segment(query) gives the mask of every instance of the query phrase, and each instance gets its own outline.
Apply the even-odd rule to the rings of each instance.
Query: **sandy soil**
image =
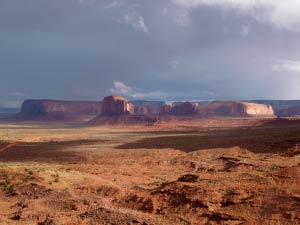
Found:
[[[169,121],[155,126],[119,126],[109,127],[97,126],[89,127],[76,124],[20,123],[6,123],[0,125],[0,224],[154,224],[272,224],[300,224],[300,121],[265,119],[219,119]]]

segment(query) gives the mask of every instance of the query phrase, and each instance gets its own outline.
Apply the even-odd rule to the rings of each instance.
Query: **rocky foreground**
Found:
[[[81,127],[38,125],[1,125],[0,130],[3,139],[0,144],[0,224],[141,224],[145,225],[205,224],[300,224],[300,122],[295,120],[255,119],[209,119],[183,123],[171,124],[160,127],[108,127]]]

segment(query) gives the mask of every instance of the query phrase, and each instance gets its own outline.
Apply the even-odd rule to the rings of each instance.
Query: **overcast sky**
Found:
[[[83,100],[100,100],[105,95],[120,94],[132,99],[183,100],[230,99],[300,99],[300,0],[147,0],[0,0],[0,106],[12,107],[19,105],[22,100],[32,98]]]

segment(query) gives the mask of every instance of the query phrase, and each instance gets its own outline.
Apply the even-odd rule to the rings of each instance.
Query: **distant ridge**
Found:
[[[103,101],[73,101],[61,100],[35,99],[25,100],[22,105],[20,112],[18,114],[17,109],[3,109],[0,112],[0,118],[10,117],[15,114],[14,118],[20,120],[41,120],[50,121],[73,120],[97,120],[105,123],[103,116],[121,116],[122,114],[125,123],[137,121],[139,123],[160,121],[159,117],[174,116],[196,117],[200,118],[207,117],[271,117],[277,116],[282,117],[290,117],[300,115],[300,100],[261,100],[239,101],[222,101],[188,102],[174,102],[171,104],[167,104],[163,101],[158,101],[136,100],[129,101],[125,98],[121,96],[109,96],[104,98],[105,103],[103,108]],[[119,123],[121,119],[117,118],[111,119],[109,121]],[[130,115],[130,118],[125,118],[126,115]]]

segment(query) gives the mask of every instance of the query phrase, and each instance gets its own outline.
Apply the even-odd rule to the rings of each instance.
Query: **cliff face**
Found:
[[[164,102],[158,101],[145,101],[139,100],[137,101],[131,101],[132,104],[134,104],[134,113],[137,115],[158,115],[161,111],[161,109],[164,104]]]
[[[127,103],[127,112],[132,115],[133,114],[135,114],[135,106],[131,103]]]
[[[18,116],[25,119],[43,118],[48,120],[54,119],[75,118],[75,116],[120,116],[124,115],[149,116],[163,115],[182,116],[193,116],[212,117],[216,116],[225,117],[236,117],[259,116],[274,116],[274,111],[272,106],[248,102],[230,101],[221,101],[200,103],[184,102],[178,102],[171,105],[165,105],[161,102],[141,101],[128,102],[128,100],[120,96],[108,96],[103,99],[103,102],[90,102],[68,101],[40,100],[28,100],[23,103],[20,114]],[[288,116],[297,114],[298,116],[300,113],[300,107],[293,107],[281,112],[281,114]]]
[[[300,100],[252,100],[254,101],[249,101],[251,102],[263,104],[271,105],[273,108],[277,116],[296,116],[300,115]]]
[[[147,104],[139,105],[135,105],[135,109],[134,111],[136,115],[158,115],[160,113],[161,109],[161,107],[157,105],[150,103],[145,103]]]
[[[233,116],[240,117],[247,116],[245,109],[242,103],[233,101],[222,101],[218,102],[212,102],[204,105],[200,107],[199,112],[202,116],[206,117],[213,116],[228,116],[235,117]]]
[[[223,117],[236,117],[259,116],[274,116],[274,112],[272,107],[267,105],[251,103],[235,101],[217,101],[213,102],[198,103],[186,102],[179,102],[175,103],[171,106],[169,105],[165,105],[161,107],[161,115],[189,116],[196,115],[204,117],[212,117],[216,116]]]
[[[104,98],[102,102],[102,107],[101,116],[110,116],[127,115],[132,114],[133,110],[134,112],[134,107],[132,104],[128,103],[128,100],[120,96],[108,96]]]
[[[233,101],[222,101],[218,102],[212,102],[199,107],[199,113],[203,116],[224,116],[235,117],[256,116],[273,116],[275,115],[272,107],[268,105],[252,103]]]
[[[92,116],[93,115],[98,115],[101,111],[101,102],[67,101],[44,100],[27,100],[23,102],[19,116],[26,118],[34,118],[51,116],[62,117],[73,115],[83,116],[86,115]]]
[[[247,115],[252,116],[274,116],[275,114],[274,110],[273,110],[272,106],[268,105],[252,103],[243,102],[242,104],[244,105],[246,110],[245,110]]]
[[[179,103],[173,104],[173,106],[171,108],[170,114],[175,115],[183,116],[188,115],[192,115],[197,114],[197,109],[198,105],[190,102],[182,102],[184,103]]]

